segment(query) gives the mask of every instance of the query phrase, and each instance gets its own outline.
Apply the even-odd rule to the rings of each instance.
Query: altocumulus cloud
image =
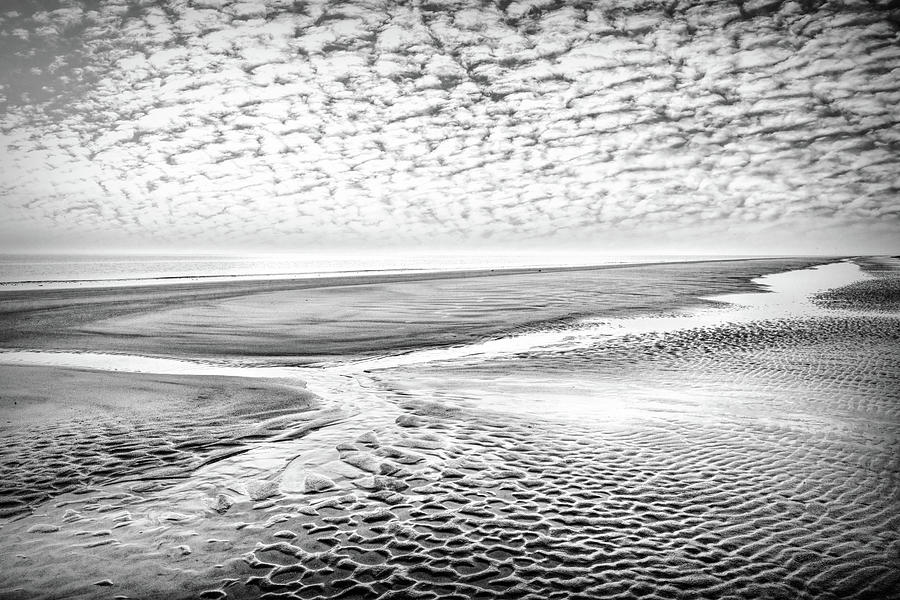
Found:
[[[4,3],[0,19],[0,91],[2,146],[0,189],[5,235],[39,239],[117,236],[174,242],[301,244],[327,241],[582,240],[670,231],[754,231],[820,224],[900,233],[900,126],[900,13],[894,1],[666,1],[662,2],[531,0],[304,1],[300,0],[41,1]]]

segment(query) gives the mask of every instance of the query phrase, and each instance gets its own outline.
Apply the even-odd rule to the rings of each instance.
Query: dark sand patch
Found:
[[[323,358],[372,353],[382,354],[428,346],[464,343],[538,323],[575,319],[583,315],[651,313],[677,306],[703,303],[698,296],[757,290],[750,279],[766,274],[828,262],[825,258],[788,258],[583,268],[336,278],[312,280],[212,283],[134,288],[21,291],[0,292],[0,343],[6,347],[66,349],[174,356],[288,357],[291,362],[314,362]]]

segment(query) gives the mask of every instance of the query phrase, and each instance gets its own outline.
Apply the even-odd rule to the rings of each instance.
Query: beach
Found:
[[[846,259],[811,257],[621,265],[588,268],[374,274],[317,278],[0,291],[0,473],[0,598],[831,598],[900,598],[900,259],[886,257]]]

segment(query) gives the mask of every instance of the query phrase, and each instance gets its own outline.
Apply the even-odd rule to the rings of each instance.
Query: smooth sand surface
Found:
[[[675,306],[704,303],[697,296],[757,290],[749,280],[760,275],[827,262],[824,258],[789,258],[584,268],[380,276],[310,280],[217,283],[135,288],[52,290],[24,292],[0,291],[0,344],[6,348],[67,349],[172,356],[266,357],[296,364],[367,354],[380,355],[424,347],[467,343],[532,325],[602,313],[631,314],[657,312]]]
[[[311,368],[305,389],[293,381],[103,373],[46,367],[4,367],[5,442],[14,449],[2,459],[7,483],[27,471],[58,474],[66,461],[94,465],[92,456],[118,460],[115,473],[77,472],[92,485],[41,492],[50,496],[5,519],[0,530],[0,596],[14,598],[611,598],[880,599],[900,596],[900,315],[861,306],[828,310],[830,296],[822,295],[822,313],[639,331],[590,345],[406,364],[366,372],[319,372]],[[173,479],[146,478],[142,470],[154,435],[188,457]],[[40,406],[71,394],[75,407],[91,404],[97,389],[106,390],[84,423]],[[863,292],[837,291],[857,303],[895,287],[897,270],[885,268]],[[210,455],[218,440],[230,440],[240,452]],[[67,448],[71,436],[91,449],[81,457]],[[25,407],[7,409],[8,397],[25,397]],[[136,425],[119,438],[118,417]],[[43,419],[26,431],[22,424],[31,418]],[[184,448],[171,435],[184,430]]]

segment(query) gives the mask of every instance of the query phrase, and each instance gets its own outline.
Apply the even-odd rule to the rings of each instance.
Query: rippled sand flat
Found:
[[[41,503],[69,490],[87,494],[107,482],[130,480],[143,490],[164,487],[168,481],[184,477],[201,465],[244,451],[251,442],[288,431],[299,422],[304,424],[321,404],[296,382],[260,381],[223,377],[199,377],[106,372],[45,367],[0,365],[0,518],[36,511]]]
[[[188,448],[175,462],[189,467],[175,478],[149,487],[120,473],[93,475],[94,486],[48,492],[49,500],[28,499],[33,509],[4,520],[0,558],[0,591],[5,597],[164,598],[786,598],[900,598],[900,316],[864,305],[811,316],[728,322],[603,338],[597,342],[486,357],[469,355],[431,363],[400,362],[365,372],[298,370],[318,400],[282,381],[273,383],[281,398],[254,379],[221,378],[216,385],[242,400],[198,418],[197,431],[214,434],[218,417],[232,426],[240,452],[206,460],[213,447]],[[47,448],[60,443],[58,434],[20,436],[9,422],[6,437],[32,465],[51,464]],[[102,374],[166,391],[174,409],[186,400],[181,385],[201,383],[170,375]],[[253,420],[235,411],[252,399],[265,414],[287,415],[291,427],[271,426],[254,438],[237,438]],[[816,300],[827,307],[831,297],[869,298],[895,288],[895,273],[876,270],[862,297],[852,287]],[[303,410],[282,412],[291,394],[302,394]],[[154,446],[133,437],[136,453]],[[164,433],[170,426],[165,418],[152,426]],[[17,367],[28,390],[28,367]],[[137,410],[131,421],[146,423],[146,415]],[[76,371],[75,377],[99,377],[93,371]],[[143,467],[126,456],[122,466]]]

